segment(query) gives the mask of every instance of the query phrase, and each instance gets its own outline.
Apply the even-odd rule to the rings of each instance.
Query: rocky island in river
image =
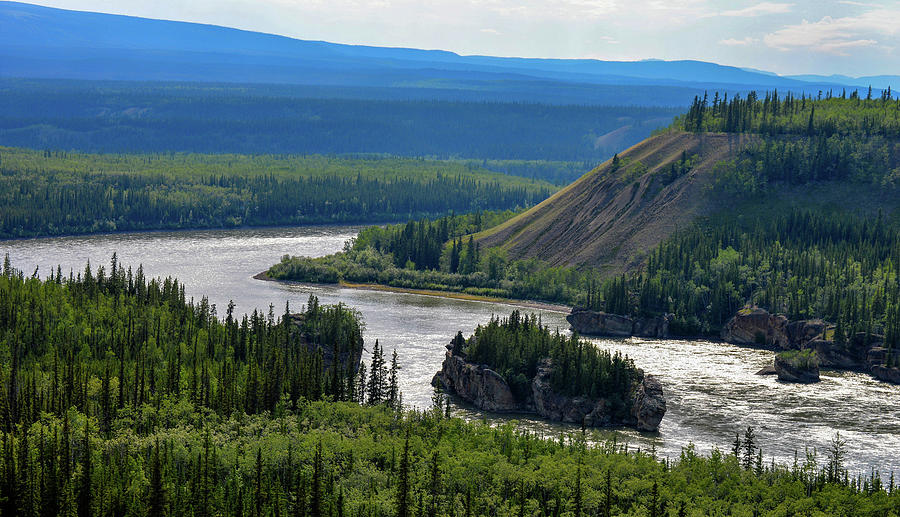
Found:
[[[487,411],[533,413],[553,421],[582,424],[591,427],[624,425],[647,431],[657,431],[666,410],[666,402],[660,381],[637,368],[629,358],[596,348],[593,344],[576,338],[552,333],[533,316],[522,318],[516,310],[509,319],[494,319],[486,326],[477,328],[474,335],[467,340],[460,333],[449,343],[441,370],[434,376],[433,384]]]

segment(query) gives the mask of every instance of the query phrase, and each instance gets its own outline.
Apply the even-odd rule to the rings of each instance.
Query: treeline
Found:
[[[432,100],[445,92],[429,88],[428,99],[402,99],[384,100],[341,98],[345,89],[255,85],[229,85],[67,81],[25,81],[7,80],[0,83],[0,145],[104,153],[144,153],[167,152],[270,154],[326,154],[375,153],[419,157],[582,162],[602,162],[622,145],[626,147],[646,138],[654,129],[668,124],[681,108],[593,105],[575,101],[566,106],[526,102],[484,101]],[[618,129],[620,138],[606,145],[599,137]],[[552,176],[568,167],[551,169]]]
[[[900,285],[897,267],[900,262],[900,236],[896,224],[883,218],[861,218],[839,214],[796,210],[764,219],[729,217],[712,224],[698,225],[678,233],[649,254],[644,272],[611,280],[605,283],[595,305],[628,314],[646,314],[673,313],[682,331],[688,334],[716,331],[746,303],[754,303],[773,312],[784,313],[791,319],[823,318],[837,324],[845,337],[858,333],[883,335],[888,346],[895,348],[900,340]]]
[[[381,347],[375,346],[369,376],[333,368],[317,369],[331,358],[361,350],[360,324],[352,308],[320,305],[312,298],[303,312],[279,318],[273,312],[237,318],[229,307],[221,320],[207,303],[186,301],[179,281],[144,279],[140,269],[131,273],[113,260],[110,265],[64,277],[59,271],[45,281],[26,277],[5,265],[0,280],[0,514],[38,516],[188,515],[337,517],[347,515],[443,516],[533,514],[569,516],[590,514],[705,515],[714,512],[743,513],[779,511],[800,513],[814,507],[827,514],[888,515],[900,507],[900,492],[877,471],[851,477],[843,465],[845,447],[839,438],[821,461],[812,452],[791,466],[765,463],[749,429],[731,455],[716,449],[702,457],[689,445],[677,460],[655,458],[654,454],[585,434],[548,439],[507,425],[495,426],[448,417],[442,405],[423,412],[402,410],[396,390],[396,360],[387,368]]]
[[[472,247],[479,260],[473,273],[449,273],[456,242],[469,242],[463,239],[446,242],[439,265],[433,269],[399,268],[390,248],[373,248],[371,241],[362,240],[346,252],[315,259],[286,257],[268,271],[273,278],[313,281],[377,282],[389,286],[457,291],[471,294],[547,301],[575,305],[631,316],[675,315],[670,331],[677,335],[716,335],[724,323],[748,302],[785,315],[792,319],[823,318],[839,325],[845,337],[860,333],[883,335],[890,348],[900,343],[900,292],[897,267],[900,258],[897,224],[883,217],[874,218],[796,209],[761,218],[723,217],[682,230],[650,252],[644,267],[635,273],[609,277],[595,271],[547,266],[536,260],[507,260],[502,250]],[[469,244],[462,246],[460,264],[465,264]]]
[[[470,362],[485,364],[502,375],[516,396],[521,401],[527,400],[531,391],[531,383],[542,360],[549,359],[552,366],[550,383],[554,391],[572,396],[586,396],[594,399],[607,398],[614,414],[625,409],[625,400],[643,377],[643,372],[635,367],[633,361],[626,356],[600,349],[574,335],[568,336],[552,331],[541,323],[537,315],[522,315],[517,309],[507,318],[494,317],[486,325],[479,325],[469,340],[464,340],[461,332],[453,341],[454,354],[464,354]]]
[[[738,94],[729,99],[727,93],[721,97],[717,91],[711,100],[708,95],[695,98],[689,111],[676,119],[675,126],[693,132],[757,133],[763,135],[800,135],[809,137],[854,136],[878,136],[894,139],[900,137],[900,99],[893,98],[890,88],[884,90],[880,96],[873,97],[871,87],[864,98],[857,89],[848,95],[845,89],[838,97],[831,91],[824,97],[812,98],[802,94],[799,99],[790,93],[780,98],[777,91],[767,92],[763,98],[751,91],[744,99]]]
[[[0,238],[24,237],[105,231],[309,224],[322,223],[377,222],[487,209],[501,209],[530,206],[546,198],[555,189],[551,185],[469,168],[461,164],[404,159],[247,156],[169,155],[88,155],[0,148]]]
[[[516,215],[516,212],[507,210],[502,212],[490,211],[444,217],[436,220],[423,219],[400,225],[392,225],[384,227],[373,226],[362,230],[353,242],[352,249],[360,251],[370,247],[385,255],[390,254],[396,267],[419,270],[441,269],[442,260],[449,273],[473,273],[477,267],[479,249],[470,237],[464,244],[461,237],[479,232],[502,223]],[[444,245],[451,239],[452,243],[449,247]]]
[[[132,415],[137,430],[152,428],[159,422],[133,412],[144,404],[178,403],[182,398],[223,416],[239,410],[250,414],[276,410],[276,406],[330,397],[342,400],[362,400],[365,370],[358,368],[363,349],[362,326],[358,312],[343,305],[320,305],[314,296],[300,313],[275,316],[273,306],[267,315],[257,311],[238,319],[230,303],[219,321],[216,307],[205,300],[185,300],[183,285],[173,279],[146,279],[141,268],[134,272],[121,266],[114,255],[108,269],[101,266],[92,271],[90,264],[76,275],[63,276],[59,269],[46,281],[25,277],[10,267],[8,255],[0,279],[0,333],[6,354],[0,380],[7,389],[0,393],[4,430],[35,423],[45,413],[61,415],[68,407],[97,416],[103,433],[122,412]]]
[[[283,256],[280,262],[270,267],[267,274],[270,278],[321,283],[353,282],[362,283],[377,283],[394,287],[454,291],[483,296],[531,299],[568,303],[578,298],[586,283],[586,274],[571,268],[551,268],[537,260],[509,260],[503,250],[496,248],[482,250],[470,235],[475,232],[501,224],[516,214],[508,212],[485,212],[451,217],[435,221],[412,221],[406,224],[363,230],[355,240],[348,243],[344,251],[318,258]]]

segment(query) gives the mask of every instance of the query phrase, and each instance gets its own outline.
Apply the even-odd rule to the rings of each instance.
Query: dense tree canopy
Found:
[[[678,458],[665,458],[586,432],[547,437],[516,429],[515,424],[491,425],[448,417],[441,406],[423,412],[402,410],[395,394],[396,368],[387,368],[376,344],[369,374],[336,375],[339,369],[325,368],[327,343],[336,351],[358,350],[361,327],[352,309],[309,302],[301,316],[280,318],[258,313],[240,319],[229,308],[222,319],[204,302],[185,301],[178,280],[150,280],[113,262],[66,278],[60,272],[45,281],[26,277],[5,265],[0,279],[0,513],[4,515],[188,515],[263,516],[424,515],[444,517],[486,515],[782,515],[787,514],[884,516],[900,511],[900,495],[891,476],[885,482],[878,471],[852,477],[843,466],[844,444],[839,435],[821,457],[811,451],[790,466],[764,461],[763,448],[748,428],[729,454],[715,448],[707,457],[688,445]],[[503,323],[491,322],[478,333],[487,341],[495,331],[507,351],[516,335],[532,344],[556,338],[529,318],[513,316]],[[574,341],[559,337],[559,347],[574,353]]]
[[[122,230],[234,227],[244,225],[289,225],[318,223],[379,222],[478,210],[523,207],[538,203],[556,189],[549,184],[488,171],[468,164],[382,157],[346,158],[315,156],[270,156],[173,154],[150,155],[97,155],[57,152],[42,152],[0,147],[0,238],[23,237]]]
[[[534,315],[522,315],[517,309],[507,318],[494,317],[488,324],[478,326],[472,336],[463,345],[457,337],[454,344],[471,362],[488,365],[506,379],[514,393],[522,402],[526,399],[541,360],[549,359],[552,370],[550,381],[554,391],[573,396],[587,396],[593,398],[608,398],[614,412],[624,409],[624,401],[637,382],[643,378],[643,374],[628,357],[600,349],[575,335],[567,336],[541,325],[539,318]]]

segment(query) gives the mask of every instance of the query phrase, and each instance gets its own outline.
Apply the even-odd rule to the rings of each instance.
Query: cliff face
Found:
[[[620,315],[582,309],[573,309],[572,313],[565,317],[575,331],[584,335],[623,337],[635,336],[653,338],[663,338],[668,337],[670,315],[647,318],[641,318],[633,319],[629,317]]]
[[[468,362],[461,356],[455,355],[448,349],[441,371],[436,374],[433,383],[451,392],[472,403],[478,408],[495,412],[513,412],[522,410],[521,406],[515,399],[509,386],[503,377],[496,372],[483,365],[478,365]]]
[[[725,341],[736,344],[766,346],[779,348],[784,350],[797,348],[823,335],[828,325],[823,320],[804,320],[791,322],[783,315],[770,314],[767,310],[756,308],[747,308],[739,311],[724,327],[722,336]]]
[[[617,425],[626,425],[645,431],[656,431],[667,409],[661,383],[651,375],[644,375],[642,380],[625,396],[627,412],[615,411],[610,401],[604,398],[594,399],[582,396],[573,397],[554,391],[550,383],[552,365],[547,358],[540,363],[525,400],[517,400],[503,377],[485,365],[477,365],[469,362],[462,356],[454,354],[449,346],[442,368],[434,377],[433,384],[457,395],[480,409],[497,412],[516,412],[535,413],[550,420],[571,423],[583,423],[587,426],[595,427]]]
[[[761,308],[746,308],[739,311],[723,328],[722,337],[727,342],[740,345],[763,346],[780,350],[815,350],[819,367],[867,372],[881,380],[892,382],[900,381],[900,369],[885,367],[884,335],[861,333],[851,336],[842,345],[826,337],[834,326],[820,319],[790,321],[783,315],[774,315]],[[783,363],[780,369],[777,358],[774,367],[782,380],[797,382],[812,382],[812,372],[793,372]],[[818,370],[814,377],[818,381]]]

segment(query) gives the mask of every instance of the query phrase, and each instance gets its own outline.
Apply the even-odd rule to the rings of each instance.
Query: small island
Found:
[[[819,365],[816,350],[808,349],[802,350],[791,350],[778,353],[775,357],[774,362],[774,369],[780,381],[798,383],[814,383],[820,381],[819,370]]]
[[[600,349],[576,336],[568,337],[543,326],[537,316],[522,315],[516,310],[507,319],[494,318],[487,325],[479,326],[471,337],[465,339],[460,331],[448,346],[442,369],[434,376],[433,384],[487,411],[534,413],[549,420],[582,424],[589,427],[614,426],[629,426],[644,431],[657,431],[666,410],[666,404],[661,384],[656,378],[643,372],[626,356]]]

